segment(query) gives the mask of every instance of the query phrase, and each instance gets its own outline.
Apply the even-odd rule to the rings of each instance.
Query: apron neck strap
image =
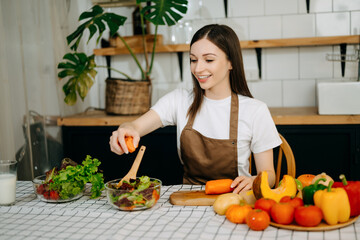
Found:
[[[229,133],[230,139],[237,139],[238,129],[238,107],[239,109],[238,97],[236,93],[232,92],[231,97],[230,123]]]
[[[230,118],[230,122],[229,135],[230,139],[237,139],[238,129],[238,107],[239,109],[238,97],[236,93],[232,92],[231,95],[231,101]],[[195,117],[190,117],[186,126],[186,127],[191,128],[192,128],[194,121]]]

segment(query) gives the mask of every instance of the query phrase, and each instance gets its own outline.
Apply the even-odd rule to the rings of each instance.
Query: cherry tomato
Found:
[[[302,198],[297,197],[283,196],[285,197],[281,198],[280,202],[290,202],[288,203],[294,206],[294,208],[296,208],[300,206],[304,206],[304,202],[303,202]]]
[[[266,211],[259,209],[252,209],[248,214],[246,218],[246,222],[250,229],[255,230],[253,231],[258,231],[266,229],[269,225],[270,223],[270,219],[269,215]]]
[[[302,226],[307,227],[312,227],[317,226],[321,222],[323,218],[323,214],[320,208],[316,206],[312,205],[305,205],[307,206],[302,206],[295,209],[295,213],[294,216],[296,223]]]
[[[254,205],[254,208],[257,209],[261,209],[267,212],[269,215],[270,217],[270,210],[272,206],[276,203],[276,201],[272,199],[262,198],[261,198],[257,200],[256,201]]]
[[[270,211],[271,215],[271,219],[272,218],[274,222],[281,224],[289,224],[293,222],[295,209],[292,205],[286,202],[284,203],[279,203],[281,202],[274,204]]]

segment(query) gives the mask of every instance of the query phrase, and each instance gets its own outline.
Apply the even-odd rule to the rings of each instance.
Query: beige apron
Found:
[[[184,184],[204,184],[209,180],[228,178],[235,179],[238,175],[237,152],[238,113],[238,96],[232,92],[231,99],[230,124],[230,139],[213,139],[202,135],[197,131],[192,128],[194,120],[194,118],[189,119],[180,136],[180,142],[181,156],[184,166],[184,175],[183,180]]]

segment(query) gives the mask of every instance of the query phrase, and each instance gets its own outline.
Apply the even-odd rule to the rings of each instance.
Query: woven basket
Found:
[[[150,107],[151,91],[151,85],[149,81],[131,81],[122,79],[108,78],[106,81],[106,105],[105,109],[108,114],[125,115],[135,115],[142,114],[148,111]]]

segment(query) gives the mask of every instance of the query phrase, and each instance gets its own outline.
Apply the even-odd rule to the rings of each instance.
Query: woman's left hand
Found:
[[[239,176],[235,178],[231,185],[232,188],[234,188],[233,193],[238,193],[244,191],[246,191],[252,189],[253,181],[254,181],[254,177],[250,176],[252,177],[243,176]]]

